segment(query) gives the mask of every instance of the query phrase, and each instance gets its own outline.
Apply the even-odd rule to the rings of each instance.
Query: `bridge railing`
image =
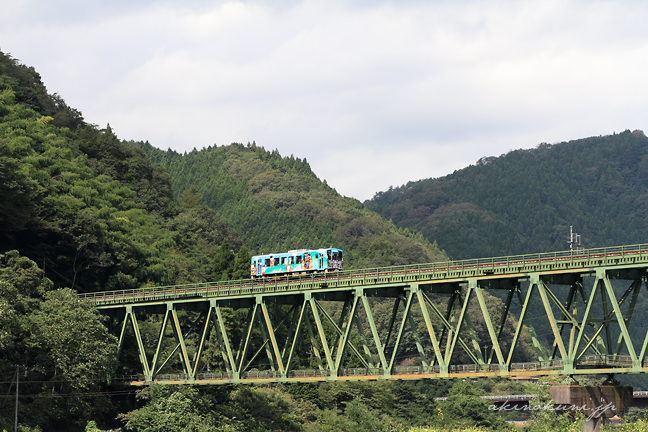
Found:
[[[82,294],[78,296],[99,305],[132,303],[136,302],[201,297],[219,297],[287,291],[293,289],[314,289],[333,283],[350,283],[371,284],[383,279],[394,280],[398,277],[413,275],[428,275],[422,280],[431,280],[448,277],[449,272],[460,276],[488,274],[501,270],[520,271],[530,267],[539,270],[544,266],[559,264],[577,265],[584,267],[606,264],[611,260],[619,261],[628,258],[638,259],[648,262],[648,244],[641,244],[574,251],[567,251],[453,261],[409,265],[324,273],[314,273],[296,276],[287,275],[253,280],[249,279],[218,282],[195,283],[183,285],[147,287],[137,289],[108,291]]]
[[[591,355],[580,358],[579,365],[606,367],[632,367],[631,357],[627,355]],[[543,371],[550,371],[562,369],[564,364],[562,360],[556,359],[541,362],[513,363],[510,368],[510,372]],[[498,364],[464,364],[462,365],[450,365],[447,371],[451,374],[458,374],[501,371]],[[376,377],[385,375],[385,368],[350,368],[336,370],[337,377]],[[441,373],[439,365],[433,365],[432,367],[414,366],[405,366],[395,367],[391,372],[390,376],[417,375],[435,373]],[[330,377],[332,373],[327,369],[320,370],[292,370],[288,372],[287,378],[301,378],[305,380]],[[253,370],[242,373],[241,380],[276,380],[282,377],[280,371],[263,371]],[[196,380],[209,380],[224,381],[233,379],[232,373],[224,372],[205,372],[196,375]],[[187,373],[176,373],[174,374],[159,374],[155,376],[154,381],[182,381],[190,379]],[[142,375],[129,375],[118,377],[114,380],[130,382],[143,382],[146,378]],[[644,357],[643,366],[648,368],[648,357]],[[648,396],[648,392],[644,392],[641,396]]]

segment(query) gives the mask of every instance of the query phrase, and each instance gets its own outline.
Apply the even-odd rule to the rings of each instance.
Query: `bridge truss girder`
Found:
[[[112,317],[112,326],[119,337],[120,352],[128,339],[134,340],[142,371],[128,380],[134,384],[153,381],[214,384],[246,382],[279,382],[351,379],[409,379],[478,376],[512,376],[647,372],[644,359],[648,345],[648,332],[636,349],[628,331],[646,276],[644,268],[602,268],[587,272],[538,272],[513,275],[450,279],[444,281],[399,283],[361,287],[335,288],[214,298],[182,299],[99,308]],[[162,317],[156,341],[146,343],[142,335],[142,319],[153,315]],[[527,363],[514,362],[523,338],[531,339],[536,357]],[[209,348],[222,358],[222,370],[204,372],[204,355]],[[232,326],[224,317],[225,309],[247,311],[242,326]],[[393,302],[388,320],[377,321],[373,310],[378,302]],[[501,314],[489,308],[488,293],[502,292],[505,298]],[[304,344],[308,349],[311,362],[318,369],[306,369],[296,361]],[[536,336],[535,325],[543,321],[553,337],[542,339]],[[616,279],[629,281],[629,285],[619,297],[611,282]],[[410,364],[416,355],[419,366],[404,366],[403,355]],[[485,327],[480,340],[474,320]],[[413,343],[411,352],[406,352],[405,341],[409,337]],[[470,364],[458,364],[460,358],[469,359]],[[514,333],[504,331],[508,321]],[[175,341],[169,346],[169,332]],[[593,279],[591,290],[585,282]],[[488,356],[481,348],[490,347]]]

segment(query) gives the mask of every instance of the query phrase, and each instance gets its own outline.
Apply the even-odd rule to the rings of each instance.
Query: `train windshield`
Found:
[[[342,259],[342,251],[338,250],[329,250],[328,252],[327,250],[328,259],[336,261],[341,261]]]

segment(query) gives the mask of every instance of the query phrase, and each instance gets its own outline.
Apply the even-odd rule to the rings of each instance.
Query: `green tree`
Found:
[[[503,427],[506,423],[493,411],[488,409],[489,404],[484,400],[480,398],[482,391],[478,388],[468,381],[458,381],[450,390],[447,400],[439,405],[443,415],[444,423],[452,425],[473,426],[473,425],[496,429]]]
[[[108,396],[102,397],[98,394],[92,398],[84,397],[85,392],[101,393],[113,375],[117,362],[117,339],[109,334],[102,318],[91,304],[79,300],[75,292],[69,289],[53,289],[51,281],[42,277],[42,270],[32,261],[13,250],[0,256],[0,372],[4,374],[14,370],[13,363],[26,367],[27,375],[21,383],[21,391],[39,396],[32,399],[21,400],[19,409],[26,427],[48,426],[48,430],[69,430],[75,426],[80,427],[91,418],[101,416],[113,408]],[[2,419],[13,418],[0,408],[0,429],[6,426]]]
[[[264,387],[258,388],[247,386],[239,386],[230,396],[233,409],[237,419],[236,423],[241,430],[253,432],[270,431],[301,431],[302,427],[299,422],[297,405],[290,395],[277,388]]]
[[[236,255],[232,272],[231,278],[235,280],[244,279],[249,279],[251,276],[250,268],[251,264],[251,257],[246,247],[242,246]]]
[[[229,242],[225,238],[220,248],[214,257],[213,261],[212,280],[217,281],[230,280],[234,266],[234,262],[235,256],[231,249]]]
[[[531,432],[547,432],[559,430],[575,430],[573,431],[583,430],[584,416],[576,414],[576,418],[569,415],[565,415],[548,408],[553,407],[554,403],[549,392],[549,386],[544,385],[537,388],[535,398],[529,401],[529,405],[532,409],[531,423],[527,430]]]
[[[202,200],[202,196],[194,185],[192,185],[180,195],[180,202],[183,207],[190,208],[196,207],[200,204]]]
[[[181,386],[175,387],[167,386],[151,385],[139,391],[137,396],[140,401],[146,401],[145,405],[128,413],[119,415],[120,419],[125,422],[125,429],[132,431],[161,432],[174,432],[178,431],[195,432],[210,431],[214,430],[215,422],[209,414],[211,403],[207,398],[203,397],[197,389],[187,386]]]

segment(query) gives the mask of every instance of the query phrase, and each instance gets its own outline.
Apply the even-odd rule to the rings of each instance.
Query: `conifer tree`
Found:
[[[246,247],[242,246],[236,256],[232,273],[232,279],[238,280],[239,279],[245,279],[250,278],[251,257]]]
[[[214,257],[212,277],[215,281],[229,280],[231,277],[232,271],[234,267],[234,261],[235,257],[226,238],[221,245],[219,250]]]

